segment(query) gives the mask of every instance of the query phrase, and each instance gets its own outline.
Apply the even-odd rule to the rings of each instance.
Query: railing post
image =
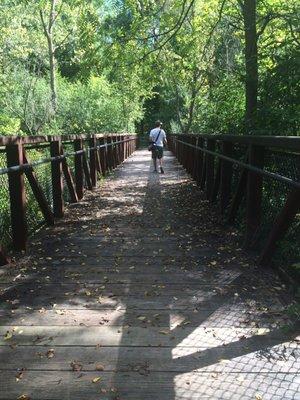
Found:
[[[83,170],[83,155],[82,153],[80,154],[75,154],[75,163],[74,161],[75,169],[75,182],[77,195],[79,200],[83,198],[84,189]],[[75,139],[74,144],[74,152],[83,150],[83,143],[82,139]]]
[[[110,145],[111,153],[111,166],[112,170],[115,169],[115,144],[114,146],[115,141],[115,137],[113,134],[111,137],[111,147]]]
[[[261,203],[262,199],[263,177],[255,172],[249,171],[248,174],[247,188],[246,211],[246,226],[245,247],[251,247],[254,238],[260,226],[261,220]],[[250,164],[259,168],[263,168],[264,160],[264,147],[256,145],[250,145],[249,152],[249,164]]]
[[[117,165],[121,164],[121,144],[119,143],[117,145]],[[119,135],[117,135],[117,142],[119,142],[121,141],[121,136]]]
[[[100,163],[103,176],[104,175],[105,175],[107,171],[106,158],[106,151],[105,147],[101,147],[99,150]],[[99,145],[101,146],[105,145],[105,141],[104,137],[100,137],[102,138],[99,138]]]
[[[113,168],[113,164],[112,149],[112,144],[111,146],[112,141],[112,137],[107,136],[106,138],[107,148],[107,163],[108,169],[110,172]]]
[[[193,148],[189,146],[186,146],[187,156],[187,170],[190,175],[192,175],[193,156]],[[192,138],[191,136],[187,136],[187,140],[186,140],[188,144],[192,144]]]
[[[121,148],[121,162],[124,162],[125,158],[125,141],[124,143],[125,138],[122,134],[121,141],[122,139]]]
[[[124,136],[124,141],[125,139],[124,146],[124,160],[127,159],[127,153],[128,145],[128,141],[127,143],[128,136],[126,136],[128,135]]]
[[[214,168],[215,156],[210,154],[206,154],[206,198],[211,200],[214,183]],[[213,139],[207,139],[207,150],[214,151],[215,149],[215,140]]]
[[[203,152],[200,150],[198,150],[198,156],[197,154],[198,162],[196,174],[196,180],[198,185],[202,184],[201,183],[201,180],[203,168]],[[197,142],[197,146],[201,148],[203,148],[204,142],[203,138],[198,138]]]
[[[221,173],[220,180],[221,178],[220,187],[220,209],[222,215],[225,211],[230,201],[231,188],[232,174],[232,163],[225,160],[221,160]],[[232,157],[233,146],[231,142],[227,141],[222,141],[222,152],[224,156]]]
[[[300,208],[300,189],[293,189],[288,195],[284,206],[276,218],[274,222],[273,227],[270,233],[265,246],[259,259],[259,264],[264,266],[269,265],[272,257],[276,249],[278,242],[282,239],[284,235],[288,230],[290,226],[293,222]]]
[[[182,159],[182,163],[183,167],[187,170],[188,151],[188,150],[187,146],[183,144],[182,149],[183,157]],[[187,135],[183,135],[183,140],[184,142],[188,142]]]
[[[24,175],[23,171],[16,171],[8,174],[9,189],[11,222],[13,245],[16,250],[26,250],[26,244],[28,231],[26,217],[26,201],[25,188]],[[7,166],[10,167],[24,164],[23,163],[23,149],[22,144],[18,143],[19,144],[8,145],[6,146]]]
[[[96,151],[95,149],[97,144],[96,143],[96,137],[93,135],[89,140],[89,146],[90,148],[89,153],[90,169],[90,173],[92,185],[94,187],[98,186],[97,185],[97,177],[96,158]]]
[[[64,213],[63,189],[62,166],[62,164],[60,160],[56,160],[51,163],[52,186],[53,200],[53,208],[54,216],[58,218],[63,217]],[[50,144],[50,151],[51,157],[56,157],[61,155],[62,148],[61,139],[54,139]]]
[[[195,181],[197,180],[198,160],[198,151],[197,149],[193,149],[193,159],[192,176]],[[198,137],[194,136],[196,137],[193,137],[193,141],[192,144],[197,147],[198,145]]]

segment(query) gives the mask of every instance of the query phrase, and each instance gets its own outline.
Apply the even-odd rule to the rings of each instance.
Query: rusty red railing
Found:
[[[279,244],[293,224],[297,224],[297,230],[300,225],[298,215],[300,208],[300,137],[210,135],[182,135],[169,135],[168,140],[170,148],[178,160],[182,164],[205,193],[207,200],[213,203],[219,204],[220,213],[228,223],[234,223],[238,215],[245,230],[244,247],[251,249],[260,248],[259,264],[264,265],[270,264]],[[299,243],[295,237],[295,250],[299,248]],[[267,222],[267,215],[271,213],[272,209],[272,215]],[[261,231],[265,231],[263,236]]]
[[[7,184],[7,190],[2,197],[0,192],[0,203],[9,202],[9,213],[7,208],[2,212],[1,219],[8,221],[8,225],[2,227],[2,237],[9,229],[12,248],[16,250],[25,250],[30,228],[26,209],[29,189],[42,215],[44,223],[52,226],[55,222],[55,218],[63,218],[65,205],[64,190],[68,190],[68,199],[69,203],[75,203],[83,198],[85,190],[91,190],[97,186],[98,179],[114,169],[133,153],[137,145],[137,136],[126,134],[99,134],[95,135],[44,136],[32,137],[0,137],[0,154],[6,165],[0,168],[0,178],[4,177]],[[44,165],[49,165],[48,193],[46,194],[36,174],[36,169]],[[9,261],[3,246],[3,238],[0,239],[0,266]],[[30,151],[34,151],[36,160],[32,161],[28,155]],[[39,158],[39,155],[45,154],[45,148],[48,153],[47,157]]]

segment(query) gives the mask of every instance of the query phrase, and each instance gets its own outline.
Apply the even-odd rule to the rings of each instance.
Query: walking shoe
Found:
[[[158,172],[156,168],[155,170],[154,168],[153,173],[157,173]]]
[[[163,175],[164,173],[163,167],[160,167],[160,170]]]

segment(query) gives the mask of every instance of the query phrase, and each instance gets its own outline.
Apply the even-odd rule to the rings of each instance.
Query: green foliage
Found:
[[[244,27],[240,2],[225,2],[221,0],[154,1],[120,0],[83,1],[57,0],[55,25],[53,31],[54,55],[58,97],[55,116],[51,110],[50,63],[47,39],[42,25],[41,14],[47,19],[51,9],[51,0],[3,0],[0,9],[0,88],[1,102],[0,134],[16,133],[27,134],[70,132],[85,132],[109,130],[134,130],[137,123],[143,118],[142,129],[149,129],[156,117],[163,119],[167,128],[177,132],[244,133],[245,91]],[[257,12],[259,87],[258,127],[263,133],[299,134],[299,22],[299,4],[294,0],[284,3],[278,0],[258,2]]]

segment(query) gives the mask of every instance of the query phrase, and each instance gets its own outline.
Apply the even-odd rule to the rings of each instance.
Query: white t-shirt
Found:
[[[159,132],[160,131],[161,131],[158,139],[156,142],[156,145],[159,146],[163,147],[163,141],[166,140],[166,134],[164,130],[158,127],[153,129],[150,132],[149,139],[154,142]]]

